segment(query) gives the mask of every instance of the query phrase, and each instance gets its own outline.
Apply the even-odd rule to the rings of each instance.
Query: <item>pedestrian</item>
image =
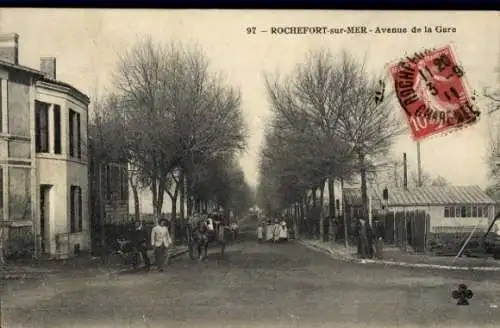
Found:
[[[143,226],[142,222],[140,220],[135,222],[135,227],[133,233],[133,240],[134,246],[136,250],[134,253],[134,269],[138,266],[141,255],[146,269],[148,272],[150,268],[150,260],[147,253],[147,244],[148,236],[146,231]]]
[[[260,222],[257,228],[257,238],[259,243],[262,243],[263,239],[264,230],[262,225]]]
[[[368,223],[362,217],[359,221],[359,248],[360,254],[359,254],[362,259],[364,259],[369,256],[368,229]]]
[[[274,243],[278,243],[280,239],[280,233],[281,227],[278,220],[276,218],[275,221],[273,228],[273,241]]]
[[[152,229],[151,238],[151,243],[154,248],[155,258],[157,267],[160,272],[163,272],[163,266],[165,261],[165,257],[169,254],[165,254],[168,250],[172,243],[170,235],[167,227],[166,226],[166,219],[160,219],[156,226]]]
[[[271,220],[270,219],[267,221],[266,232],[266,241],[273,241],[273,225]]]
[[[280,226],[279,235],[279,240],[283,242],[288,240],[288,229],[285,221],[282,221]]]
[[[221,219],[216,226],[217,226],[217,235],[218,235],[217,239],[220,246],[221,247],[220,252],[221,258],[224,257],[225,247],[226,247],[225,234],[225,230],[224,223]]]

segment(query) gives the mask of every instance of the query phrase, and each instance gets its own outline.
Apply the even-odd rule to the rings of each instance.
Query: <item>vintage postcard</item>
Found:
[[[41,9],[0,8],[0,235],[1,327],[74,327],[81,328],[142,327],[266,328],[275,327],[500,327],[500,18],[498,12],[348,11]]]

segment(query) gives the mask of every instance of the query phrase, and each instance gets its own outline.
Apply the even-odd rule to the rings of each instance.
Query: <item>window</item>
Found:
[[[54,127],[54,153],[57,154],[61,154],[61,110],[59,105],[54,105],[53,110],[54,115],[53,119]]]
[[[483,207],[479,206],[477,208],[477,217],[483,217]]]
[[[455,216],[455,211],[456,211],[454,206],[453,206],[449,208],[449,216],[450,218],[454,218]]]
[[[75,233],[83,231],[82,208],[82,195],[81,188],[77,186],[71,186],[70,195],[71,200],[70,207],[71,232],[71,233]]]
[[[478,217],[478,215],[477,206],[473,206],[472,209],[472,217]]]
[[[36,134],[35,138],[36,146],[36,153],[49,153],[49,141],[48,120],[48,116],[49,104],[44,103],[36,101],[35,104],[35,126]]]
[[[30,185],[31,181],[30,176],[31,172],[31,168],[10,167],[9,170],[9,219],[13,221],[18,221],[31,220],[31,191]]]
[[[8,153],[9,157],[14,158],[25,158],[27,159],[31,157],[31,147],[30,142],[20,141],[14,140],[10,140],[8,143]]]
[[[30,137],[31,133],[30,128],[30,104],[27,97],[29,95],[30,87],[29,81],[26,77],[20,76],[12,76],[8,82],[8,97],[7,101],[8,121],[8,132],[14,136]]]
[[[69,152],[71,157],[81,158],[81,142],[80,137],[81,139],[80,118],[80,114],[70,109],[69,114]]]
[[[466,212],[467,207],[466,206],[462,206],[461,209],[461,217],[465,218],[467,213]]]
[[[449,207],[445,207],[444,210],[444,217],[446,218],[450,217],[450,209]]]
[[[79,112],[76,116],[76,157],[80,159],[81,159],[81,126],[80,115]]]
[[[471,206],[467,206],[466,209],[466,217],[470,218],[472,215],[472,210]]]
[[[489,207],[487,206],[486,205],[483,209],[483,215],[485,218],[489,217]]]
[[[461,218],[461,207],[457,206],[456,208],[455,206],[455,217],[459,218],[460,216]]]

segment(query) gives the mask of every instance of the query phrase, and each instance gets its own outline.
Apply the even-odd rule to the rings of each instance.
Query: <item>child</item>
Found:
[[[262,243],[263,239],[263,228],[262,224],[259,224],[257,228],[257,234],[258,242],[261,243]]]

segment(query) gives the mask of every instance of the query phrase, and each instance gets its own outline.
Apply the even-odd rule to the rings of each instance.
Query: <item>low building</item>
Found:
[[[493,219],[495,214],[495,201],[488,196],[479,186],[432,186],[409,189],[397,188],[388,190],[387,210],[391,212],[406,212],[418,210],[427,212],[430,220],[428,228],[428,233],[454,233],[466,231],[470,231],[475,228],[481,230],[486,230]]]
[[[18,61],[19,45],[18,34],[0,35],[0,189],[0,215],[1,225],[7,232],[4,244],[8,254],[30,249],[39,255],[44,254],[50,257],[66,257],[90,248],[90,223],[88,219],[88,177],[87,126],[89,98],[73,86],[56,79],[56,58],[41,58],[39,71],[20,65]]]

